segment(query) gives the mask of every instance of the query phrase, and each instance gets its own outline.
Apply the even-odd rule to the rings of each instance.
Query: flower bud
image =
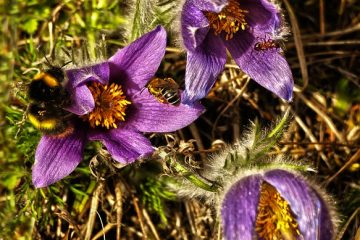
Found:
[[[291,171],[280,169],[272,169],[264,171],[260,170],[239,178],[227,188],[220,204],[221,208],[221,216],[223,227],[224,238],[228,240],[243,239],[243,240],[260,239],[266,240],[275,239],[283,239],[290,240],[301,239],[312,240],[333,239],[335,235],[335,224],[332,218],[332,211],[327,202],[328,198],[300,175]]]

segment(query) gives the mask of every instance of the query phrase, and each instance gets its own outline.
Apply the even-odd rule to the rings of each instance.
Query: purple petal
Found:
[[[155,74],[160,64],[165,53],[166,43],[166,32],[162,26],[159,26],[152,31],[144,35],[126,47],[117,51],[116,54],[109,59],[110,64],[111,76],[112,81],[116,81],[124,85],[128,95],[132,95],[133,90],[137,91],[143,88],[146,84]]]
[[[66,71],[66,74],[68,78],[68,87],[70,90],[91,81],[96,81],[105,85],[109,83],[110,69],[109,64],[108,62],[104,62],[102,63],[96,64],[91,66],[87,66],[82,68],[75,69],[71,69]]]
[[[334,236],[333,226],[330,219],[329,211],[321,198],[304,180],[297,176],[283,170],[273,170],[265,174],[264,178],[267,182],[275,187],[281,195],[289,204],[289,205],[296,216],[300,231],[305,239],[310,240],[320,239],[318,240],[332,239]]]
[[[187,49],[192,51],[196,48],[202,43],[206,36],[209,30],[209,23],[207,19],[204,15],[202,11],[191,1],[186,1],[183,7],[181,15],[181,31],[183,39],[184,44]]]
[[[205,97],[209,92],[211,88],[215,82],[218,75],[223,69],[226,62],[226,50],[220,38],[215,36],[212,34],[208,34],[201,46],[200,46],[194,51],[188,51],[186,70],[185,81],[185,94],[183,102],[187,104],[191,104],[196,101]]]
[[[109,80],[109,71],[110,71],[108,62],[102,63],[77,69],[71,69],[66,71],[66,73],[68,80],[67,88],[70,94],[71,100],[71,106],[64,108],[68,111],[78,115],[84,115],[90,112],[94,109],[95,105],[93,97],[90,91],[85,84],[88,82],[95,81],[99,82],[103,84],[108,84]]]
[[[190,124],[194,121],[203,113],[204,109],[202,105],[198,103],[191,106],[180,103],[180,104],[176,106],[169,104],[164,103],[160,103],[155,97],[148,92],[148,90],[144,90],[132,100],[132,108],[128,115],[129,118],[126,123],[134,127],[139,131],[144,132],[170,132],[178,130]]]
[[[217,12],[217,13],[221,11],[223,7],[227,5],[228,4],[228,0],[187,0],[185,4],[190,3],[194,4],[199,10],[204,11]],[[189,14],[191,14],[190,12]]]
[[[131,129],[118,128],[110,130],[102,131],[94,131],[90,133],[89,140],[100,140],[105,146],[114,159],[119,162],[126,164],[132,163],[139,158],[150,154],[154,151],[150,142],[150,141],[141,134],[136,131]]]
[[[253,35],[248,32],[244,31],[239,34],[235,34],[233,39],[224,42],[235,61],[243,71],[249,75],[253,79],[262,86],[284,99],[289,101],[292,99],[293,89],[293,79],[291,70],[286,60],[278,51],[278,49],[271,49],[260,51],[254,49],[254,45],[261,39],[256,39]]]
[[[240,8],[249,11],[246,15],[246,20],[249,26],[253,29],[264,32],[272,32],[276,26],[280,19],[279,11],[277,10],[275,5],[267,0],[240,0]]]
[[[84,132],[76,131],[70,135],[63,138],[52,136],[48,136],[44,135],[41,139],[36,150],[35,157],[35,162],[32,171],[32,180],[35,187],[38,188],[45,187],[69,175],[76,167],[82,159],[83,150],[85,142]]]
[[[95,105],[95,103],[92,95],[90,91],[86,85],[81,85],[77,87],[71,93],[71,97],[72,101],[70,106],[64,109],[66,110],[73,113],[77,115],[84,115],[90,112],[94,109]]]
[[[242,179],[236,183],[229,189],[224,198],[222,204],[221,214],[225,239],[230,240],[235,240],[239,239],[246,240],[252,240],[254,231],[258,204],[260,192],[260,186],[262,181],[260,175],[253,175]]]
[[[329,209],[327,205],[320,195],[317,193],[316,192],[316,197],[318,198],[321,203],[321,209],[319,212],[319,219],[320,223],[319,224],[319,228],[318,228],[321,232],[321,238],[319,238],[319,240],[323,240],[330,239],[334,238],[335,234],[335,227],[332,221],[332,217],[330,213]]]

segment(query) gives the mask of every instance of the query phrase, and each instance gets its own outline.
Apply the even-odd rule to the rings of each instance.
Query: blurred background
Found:
[[[360,47],[360,3],[355,0],[279,0],[292,33],[285,44],[285,55],[292,69],[296,86],[293,100],[289,105],[252,81],[248,82],[243,72],[230,60],[208,97],[202,101],[207,110],[195,123],[177,132],[165,135],[155,134],[147,135],[158,149],[150,161],[142,161],[123,169],[102,153],[101,145],[95,142],[87,145],[84,160],[70,176],[47,188],[35,190],[31,182],[31,168],[40,134],[26,119],[24,114],[29,101],[26,92],[27,86],[37,71],[45,68],[45,55],[54,66],[73,58],[83,62],[92,62],[109,57],[118,49],[126,45],[158,24],[162,24],[167,28],[169,36],[167,53],[157,75],[164,77],[173,77],[183,88],[186,59],[185,52],[179,47],[177,32],[179,2],[172,0],[137,0],[47,1],[43,0],[13,1],[0,0],[1,21],[0,76],[0,200],[0,239],[100,239],[105,232],[108,239],[218,239],[218,221],[213,209],[200,200],[183,200],[165,187],[174,180],[170,176],[181,173],[174,172],[158,158],[162,151],[172,151],[186,159],[189,167],[195,172],[203,166],[204,159],[222,149],[225,144],[240,138],[251,121],[257,121],[263,126],[267,127],[282,115],[284,108],[291,106],[292,117],[286,134],[268,155],[286,154],[295,161],[307,164],[317,169],[316,179],[333,197],[340,214],[341,221],[338,239],[360,239],[360,67],[359,63]]]

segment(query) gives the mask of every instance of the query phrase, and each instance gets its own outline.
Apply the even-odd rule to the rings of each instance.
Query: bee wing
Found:
[[[165,78],[164,81],[165,79],[168,83],[167,87],[168,86],[174,89],[178,89],[179,87],[179,86],[175,80],[171,78]]]
[[[171,78],[165,78],[163,79],[159,78],[155,78],[151,80],[150,80],[148,84],[146,85],[147,87],[151,86],[153,88],[165,88],[178,89],[179,87],[177,83]]]

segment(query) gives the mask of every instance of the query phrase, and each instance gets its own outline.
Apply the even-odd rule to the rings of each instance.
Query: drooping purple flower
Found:
[[[37,187],[45,187],[69,175],[82,160],[84,145],[89,140],[97,140],[101,141],[115,160],[125,164],[133,163],[136,159],[154,152],[149,140],[143,136],[141,132],[172,132],[184,127],[194,121],[203,112],[203,108],[199,103],[192,106],[181,104],[176,106],[169,104],[160,103],[154,96],[144,89],[148,81],[153,78],[165,53],[166,41],[166,31],[160,26],[119,51],[107,61],[94,65],[65,71],[68,78],[67,88],[71,96],[72,104],[66,109],[77,116],[73,121],[73,130],[63,136],[44,135],[40,141],[36,151],[32,175],[33,184]]]
[[[213,85],[219,73],[223,70],[227,59],[226,50],[228,50],[240,68],[259,84],[285,100],[292,100],[293,79],[289,65],[281,53],[280,43],[277,38],[282,28],[281,16],[276,6],[267,0],[185,0],[181,14],[181,29],[183,41],[188,53],[185,80],[186,89],[184,102],[191,103],[206,96]]]
[[[277,239],[291,239],[322,240],[333,239],[335,235],[335,228],[331,216],[329,207],[322,195],[305,180],[301,177],[285,170],[275,169],[256,174],[249,175],[238,180],[231,186],[225,194],[221,206],[221,213],[224,236],[226,240],[236,240],[240,239],[245,240],[260,239],[264,240]]]

